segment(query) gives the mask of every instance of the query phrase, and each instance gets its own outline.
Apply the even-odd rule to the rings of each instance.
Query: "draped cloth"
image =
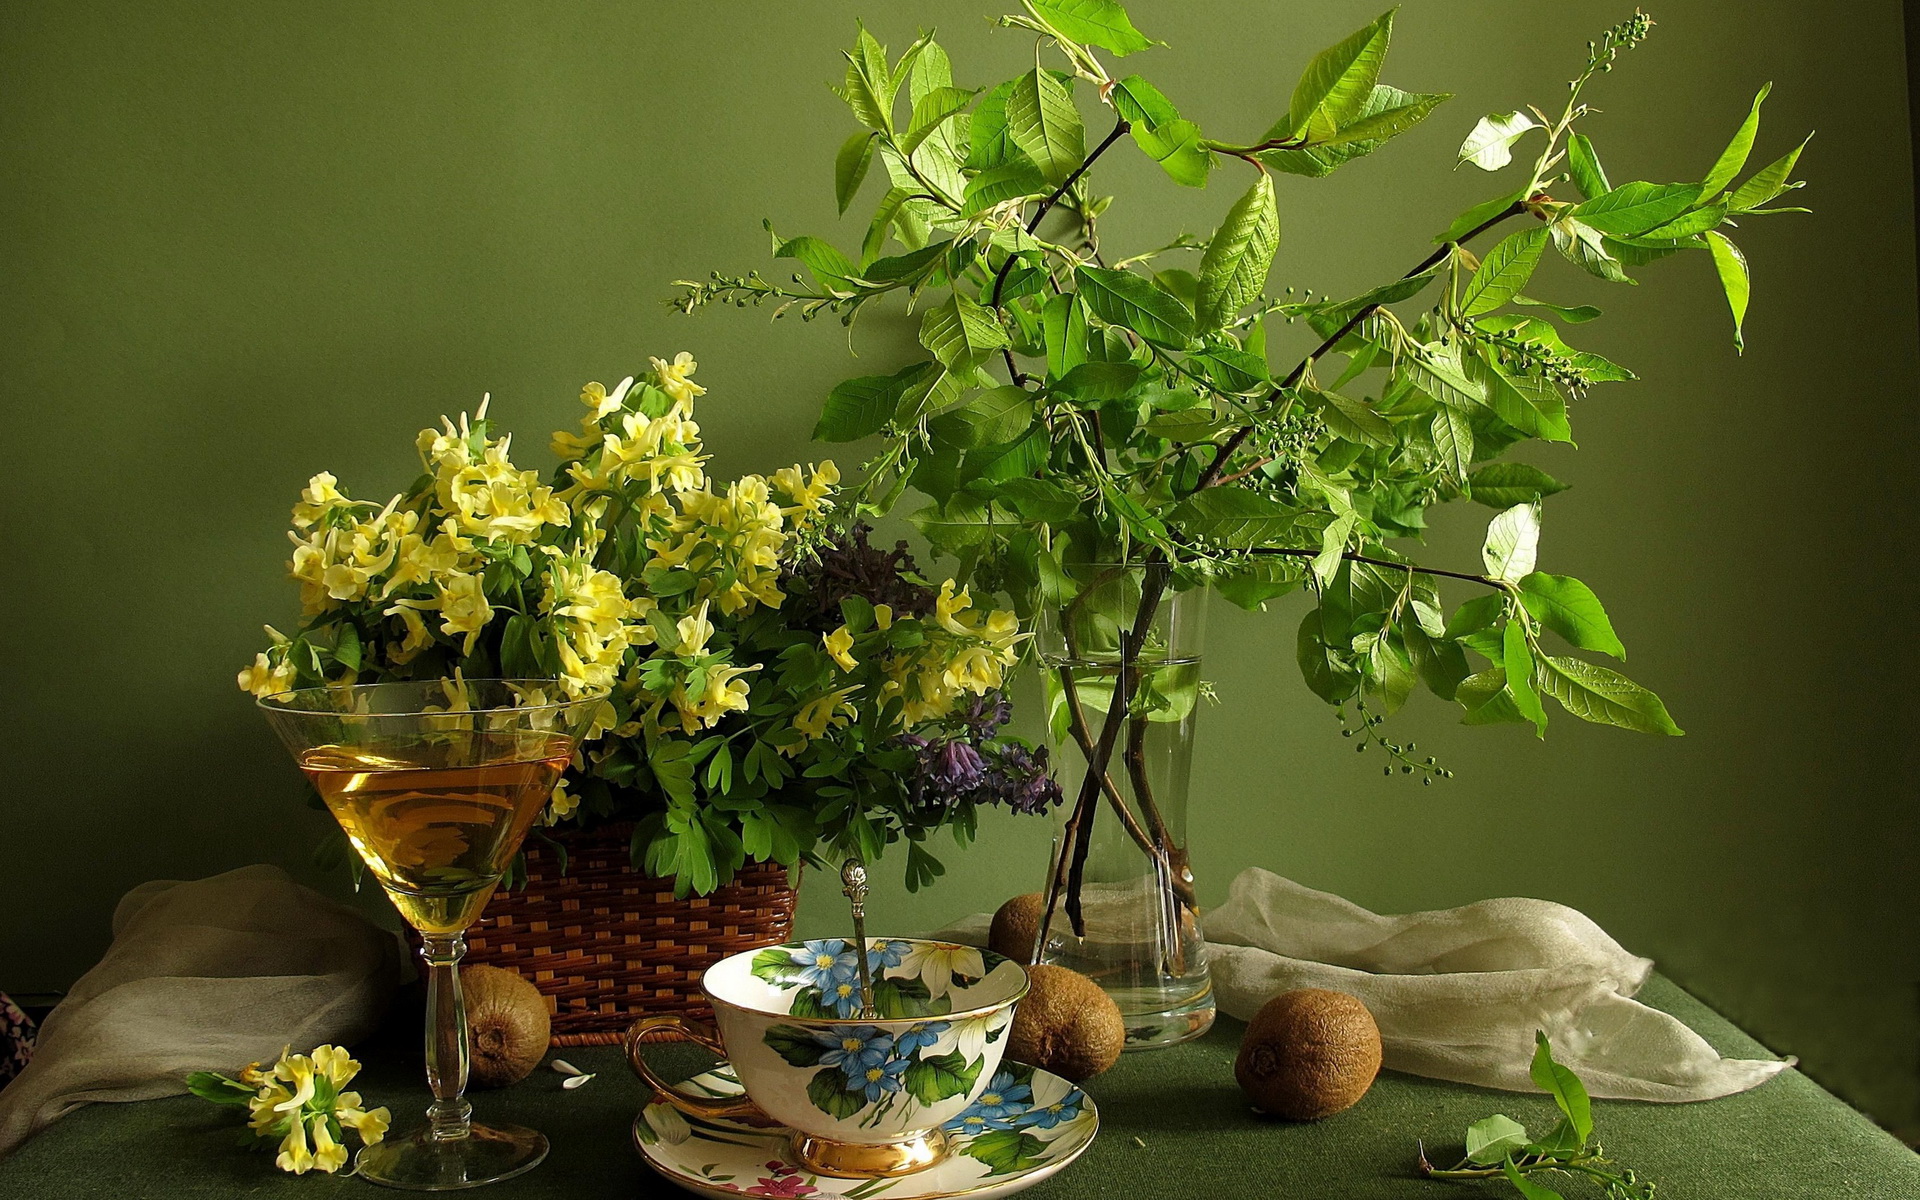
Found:
[[[1249,1020],[1276,994],[1303,987],[1346,992],[1364,1001],[1380,1028],[1386,1068],[1445,1080],[1516,1091],[1536,1091],[1527,1074],[1538,1030],[1547,1033],[1557,1060],[1579,1074],[1592,1096],[1674,1103],[1710,1099],[1754,1088],[1794,1062],[1722,1058],[1706,1041],[1676,1018],[1633,999],[1654,968],[1652,960],[1629,953],[1586,916],[1564,905],[1536,899],[1501,898],[1444,910],[1385,916],[1261,869],[1249,868],[1234,879],[1227,904],[1202,915],[1218,1007],[1232,1016]],[[989,919],[974,916],[944,932],[955,939],[984,944]]]
[[[138,1100],[183,1093],[187,1074],[197,1070],[236,1071],[252,1061],[275,1059],[287,1045],[304,1052],[319,1044],[351,1042],[374,1031],[404,970],[398,940],[353,910],[298,884],[278,867],[257,864],[198,881],[152,881],[130,890],[113,913],[114,941],[101,961],[79,980],[43,1023],[31,1061],[0,1093],[0,1157],[73,1108],[89,1102]]]

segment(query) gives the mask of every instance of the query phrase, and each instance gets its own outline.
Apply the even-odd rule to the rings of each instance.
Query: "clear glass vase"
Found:
[[[1068,815],[1054,846],[1035,961],[1067,967],[1092,977],[1116,1001],[1126,1022],[1128,1049],[1169,1045],[1195,1038],[1211,1027],[1215,1009],[1187,848],[1186,816],[1198,700],[1206,590],[1177,591],[1165,563],[1126,563],[1070,567],[1066,586],[1039,606],[1038,647],[1045,668],[1049,736]]]

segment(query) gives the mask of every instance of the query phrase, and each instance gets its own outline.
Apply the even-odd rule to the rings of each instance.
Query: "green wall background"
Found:
[[[964,82],[993,83],[1030,61],[1027,39],[987,27],[988,0],[899,3],[88,3],[17,0],[0,23],[0,396],[6,431],[0,647],[9,711],[0,731],[0,986],[23,992],[65,987],[103,949],[114,899],[133,883],[273,860],[337,892],[305,862],[321,821],[231,677],[295,601],[281,574],[285,510],[305,477],[324,466],[369,495],[410,479],[413,432],[487,392],[532,461],[586,379],[616,380],[655,353],[695,350],[710,389],[701,416],[722,472],[771,468],[801,458],[819,397],[854,367],[839,331],[720,312],[683,319],[660,304],[673,277],[766,264],[761,221],[858,240],[833,220],[829,162],[849,124],[826,84],[860,14],[897,50],[921,23],[938,24]],[[1571,903],[1879,1119],[1920,1137],[1920,896],[1915,896],[1911,572],[1916,349],[1911,187],[1900,13],[1893,1],[1663,0],[1657,35],[1600,87],[1595,135],[1615,177],[1698,178],[1764,81],[1776,81],[1757,162],[1819,127],[1804,164],[1818,216],[1757,222],[1743,239],[1756,266],[1748,355],[1736,359],[1705,260],[1657,265],[1632,292],[1557,271],[1536,291],[1612,309],[1586,338],[1646,381],[1601,389],[1577,414],[1582,445],[1537,460],[1577,486],[1548,505],[1543,566],[1585,577],[1608,599],[1640,679],[1661,690],[1690,736],[1662,742],[1560,720],[1544,745],[1516,729],[1464,730],[1440,704],[1413,704],[1400,727],[1458,770],[1444,789],[1384,780],[1297,680],[1290,603],[1259,617],[1215,608],[1210,672],[1224,703],[1203,718],[1192,842],[1206,897],[1255,863],[1389,911],[1527,893]],[[1479,114],[1557,100],[1589,37],[1626,13],[1621,4],[1411,0],[1387,78],[1460,96],[1422,130],[1325,181],[1281,180],[1285,235],[1274,283],[1348,294],[1404,269],[1457,210],[1500,189],[1450,159]],[[1278,112],[1305,57],[1373,17],[1372,0],[1254,4],[1136,0],[1137,23],[1174,45],[1135,61],[1210,132],[1255,134]],[[908,898],[888,880],[873,904],[884,928],[921,928],[1037,885],[1050,830],[1005,819],[930,893]],[[1241,183],[1184,193],[1125,153],[1105,183],[1124,197],[1104,227],[1110,248],[1211,229]],[[1484,509],[1444,520],[1428,554],[1470,563]],[[813,879],[804,922],[832,927],[836,897]],[[875,321],[859,339],[872,365],[889,362],[891,330]]]

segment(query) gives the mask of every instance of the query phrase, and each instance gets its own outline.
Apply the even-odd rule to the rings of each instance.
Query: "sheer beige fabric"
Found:
[[[1594,1096],[1667,1102],[1704,1100],[1751,1089],[1793,1062],[1725,1059],[1681,1021],[1632,999],[1653,969],[1653,961],[1629,953],[1586,916],[1566,906],[1534,899],[1494,899],[1453,909],[1386,917],[1254,867],[1234,879],[1228,903],[1202,916],[1220,1010],[1246,1020],[1274,995],[1304,986],[1347,992],[1366,1002],[1381,1030],[1386,1068],[1430,1077],[1508,1090],[1537,1091],[1527,1075],[1537,1029],[1548,1033],[1556,1059],[1576,1071]],[[984,945],[989,919],[979,915],[937,935]]]
[[[139,1100],[184,1092],[185,1075],[203,1069],[231,1072],[255,1060],[275,1058],[287,1044],[304,1051],[318,1044],[352,1042],[374,1030],[403,971],[399,943],[361,915],[291,881],[278,867],[255,865],[193,882],[158,881],[141,885],[124,896],[113,917],[114,941],[101,962],[80,979],[43,1025],[33,1058],[24,1071],[0,1093],[0,1157],[76,1106],[90,1102]]]

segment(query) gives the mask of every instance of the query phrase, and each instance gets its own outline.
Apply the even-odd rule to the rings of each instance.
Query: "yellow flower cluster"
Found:
[[[275,1166],[298,1175],[315,1169],[331,1174],[345,1165],[349,1154],[337,1135],[344,1127],[357,1131],[365,1144],[375,1144],[384,1139],[391,1117],[386,1107],[364,1110],[359,1093],[343,1090],[361,1068],[344,1048],[324,1044],[308,1055],[284,1053],[270,1068],[256,1062],[240,1073],[240,1082],[258,1091],[248,1102],[251,1129],[261,1138],[282,1137]]]
[[[749,706],[750,670],[729,663],[725,641],[712,646],[715,617],[739,618],[785,601],[779,582],[790,542],[828,514],[840,475],[832,462],[743,477],[717,491],[710,480],[692,402],[706,390],[693,382],[698,363],[683,351],[671,361],[652,359],[652,384],[586,385],[579,431],[554,433],[551,448],[563,461],[565,486],[557,491],[511,461],[510,439],[486,437],[484,400],[474,416],[420,432],[417,445],[430,485],[379,506],[345,496],[332,473],[314,475],[294,509],[290,573],[300,584],[308,624],[346,607],[360,627],[388,618],[398,623],[383,644],[385,660],[362,668],[403,667],[442,638],[469,655],[504,604],[540,621],[553,646],[562,688],[570,696],[615,692],[656,728],[665,719],[692,735]],[[237,677],[241,688],[261,696],[292,687],[296,675],[281,637]],[[489,594],[489,565],[511,558],[538,587]],[[681,571],[667,613],[642,580]],[[608,537],[633,550],[620,575],[603,568]],[[639,681],[646,663],[665,661],[672,669],[650,675],[677,681],[651,691]],[[678,629],[673,645],[662,644],[662,628]],[[613,723],[611,704],[598,732]]]
[[[932,620],[925,623],[926,640],[904,653],[881,650],[879,697],[882,703],[897,696],[902,700],[901,729],[950,716],[965,695],[982,695],[1001,686],[1006,668],[1017,662],[1022,635],[1015,613],[996,609],[983,617],[971,611],[971,594],[948,578],[941,586]],[[794,717],[793,726],[808,741],[821,737],[830,729],[844,725],[857,714],[849,698],[860,685],[840,688],[807,702]],[[822,636],[822,648],[841,672],[851,674],[863,666],[854,652],[859,638],[844,624]],[[891,628],[895,618],[889,605],[874,606],[874,628],[882,634]]]

